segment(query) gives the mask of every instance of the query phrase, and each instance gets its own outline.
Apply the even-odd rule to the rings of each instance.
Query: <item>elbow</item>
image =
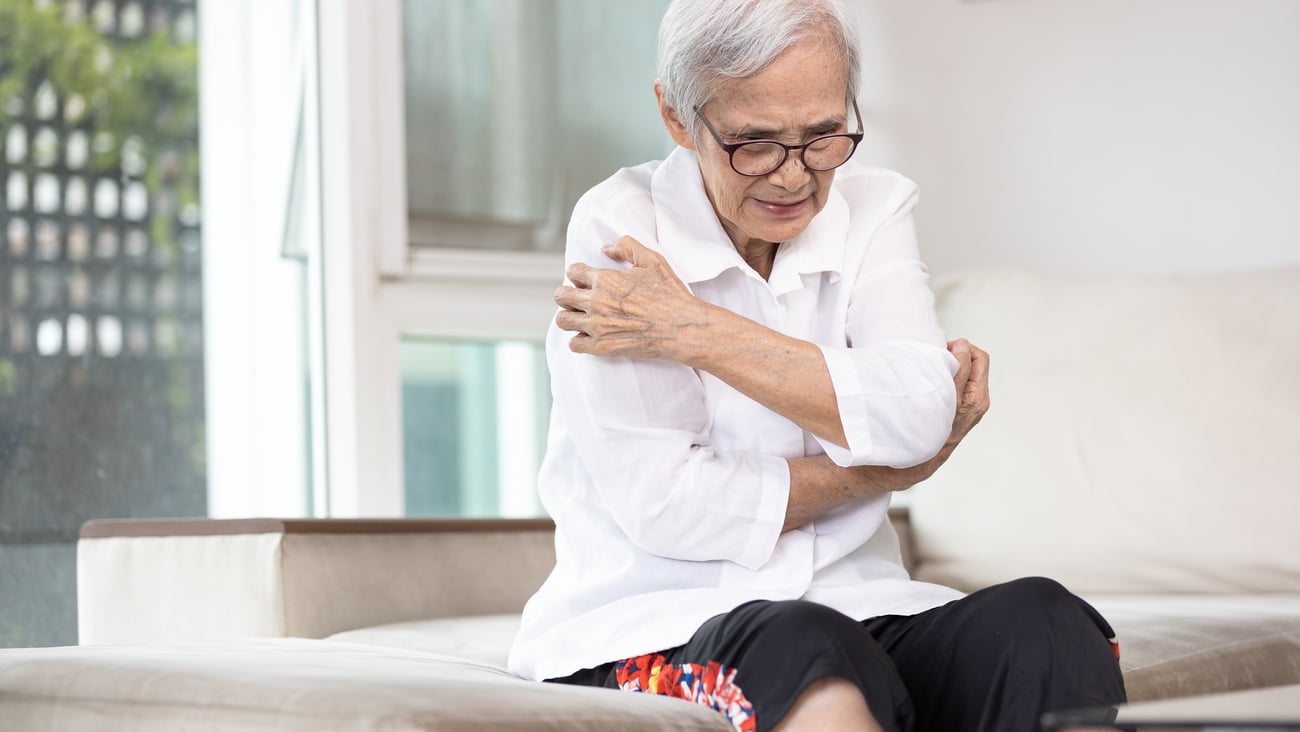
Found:
[[[819,439],[831,459],[840,467],[875,466],[908,468],[928,461],[940,452],[951,434],[957,399],[955,384],[956,360],[945,350],[907,343],[879,345],[853,350],[858,363],[847,363],[834,349],[828,352],[827,363],[836,384],[841,420],[848,445],[844,447]]]
[[[928,422],[925,432],[918,439],[918,444],[921,446],[914,458],[913,465],[918,465],[928,461],[940,453],[946,444],[952,432],[953,421],[955,414],[955,406],[947,405],[945,409],[940,407]]]
[[[912,426],[911,434],[898,441],[901,450],[896,463],[889,467],[904,468],[912,467],[926,462],[933,458],[943,449],[951,434],[956,408],[955,390],[950,388],[947,392],[937,390],[917,412],[917,417]]]
[[[680,559],[692,559],[696,557],[681,555],[690,542],[684,541],[684,533],[689,529],[676,507],[678,502],[675,498],[679,489],[680,471],[650,470],[620,471],[620,475],[610,480],[610,484],[621,486],[624,500],[612,501],[610,507],[615,522],[631,544],[647,554]]]
[[[618,524],[631,544],[645,553],[664,558],[688,561],[707,561],[726,558],[724,548],[712,545],[711,537],[699,535],[699,528],[692,525],[686,517],[671,509],[665,501],[652,504],[640,504],[639,511],[625,514],[617,519]]]
[[[648,554],[671,559],[690,561],[728,560],[752,568],[762,565],[771,554],[783,519],[788,488],[788,469],[783,459],[771,458],[781,469],[765,469],[755,461],[733,458],[720,458],[706,449],[694,449],[689,459],[670,469],[624,470],[612,484],[620,486],[622,500],[610,501],[614,520],[631,544]]]
[[[906,407],[911,415],[911,419],[900,419],[899,424],[904,428],[902,433],[893,438],[890,443],[897,446],[899,454],[888,464],[896,468],[909,468],[926,462],[935,457],[945,446],[952,432],[958,397],[948,361],[953,358],[945,352],[946,359],[940,364],[935,364],[927,376],[929,388],[908,400]]]
[[[857,439],[850,438],[850,449],[826,445],[828,454],[836,464],[845,467],[874,465],[899,469],[908,468],[927,462],[941,452],[950,437],[956,408],[954,391],[950,388],[946,394],[940,389],[895,402],[891,408],[878,410],[862,420],[863,426]]]

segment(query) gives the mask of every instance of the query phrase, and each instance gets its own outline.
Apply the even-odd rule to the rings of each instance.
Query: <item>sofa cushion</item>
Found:
[[[1091,596],[1087,598],[1108,620],[1117,633],[1121,649],[1121,664],[1129,701],[1197,695],[1257,687],[1300,683],[1300,595],[1232,596],[1127,595],[1123,596]]]
[[[0,650],[0,719],[5,729],[114,730],[149,732],[155,730],[358,730],[363,729],[465,731],[563,730],[620,731],[666,730],[726,732],[730,727],[722,715],[700,706],[663,697],[522,681],[491,666],[413,651],[309,639],[261,639],[121,646],[95,646]]]
[[[911,523],[920,579],[971,589],[1026,575],[1049,575],[1077,592],[1300,592],[1300,377],[1300,266],[1262,271],[1179,277],[1130,277],[1012,272],[965,273],[935,280],[940,317],[949,337],[966,337],[991,353],[991,410],[940,471],[912,492]]]
[[[469,660],[506,670],[509,651],[521,624],[521,616],[516,614],[443,618],[388,624],[347,631],[330,636],[327,640],[366,644],[420,651]]]
[[[1300,595],[1168,595],[1107,595],[1087,597],[1115,627],[1122,649],[1121,664],[1130,701],[1203,694],[1261,686],[1300,683]],[[395,647],[469,659],[504,670],[511,643],[520,621],[518,614],[458,618],[446,618],[379,626],[340,633],[327,639]]]

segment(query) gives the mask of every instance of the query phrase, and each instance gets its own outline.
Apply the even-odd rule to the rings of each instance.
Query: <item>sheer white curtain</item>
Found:
[[[408,198],[411,217],[433,225],[478,222],[558,231],[579,194],[618,168],[662,157],[671,146],[659,118],[652,91],[657,26],[669,0],[405,0],[403,4]],[[531,246],[546,248],[560,245],[557,236],[533,236]],[[495,246],[486,235],[481,246]]]

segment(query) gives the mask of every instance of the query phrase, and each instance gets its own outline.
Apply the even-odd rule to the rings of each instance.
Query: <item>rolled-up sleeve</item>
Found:
[[[641,359],[574,354],[568,347],[572,335],[551,324],[546,341],[552,383],[554,419],[563,429],[611,517],[634,545],[646,552],[673,559],[701,561],[729,560],[749,569],[757,569],[769,560],[782,531],[789,492],[789,467],[784,458],[755,452],[714,450],[708,435],[712,424],[704,385],[697,371],[666,359]],[[569,230],[568,259],[602,267],[617,266],[600,253],[600,246],[628,234],[653,247],[653,230],[615,229],[607,214],[579,204]],[[629,227],[627,210],[620,211],[620,227]]]
[[[851,245],[866,248],[851,285],[845,330],[847,347],[820,346],[835,392],[847,446],[816,438],[828,456],[839,466],[878,465],[901,468],[925,462],[940,451],[950,432],[957,404],[953,379],[959,364],[947,350],[944,334],[938,323],[927,270],[919,258],[912,212],[916,202],[915,187],[908,182],[892,215],[880,225],[850,230]]]

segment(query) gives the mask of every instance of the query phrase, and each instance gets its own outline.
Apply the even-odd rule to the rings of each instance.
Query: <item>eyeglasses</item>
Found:
[[[730,144],[725,142],[704,116],[698,106],[694,110],[717,143],[729,156],[731,167],[740,175],[754,177],[768,175],[784,165],[790,151],[800,150],[800,159],[804,167],[813,171],[827,171],[841,166],[851,158],[864,135],[862,120],[855,99],[852,107],[858,120],[858,131],[854,133],[843,133],[820,136],[799,145],[788,145],[772,140],[756,140]]]

